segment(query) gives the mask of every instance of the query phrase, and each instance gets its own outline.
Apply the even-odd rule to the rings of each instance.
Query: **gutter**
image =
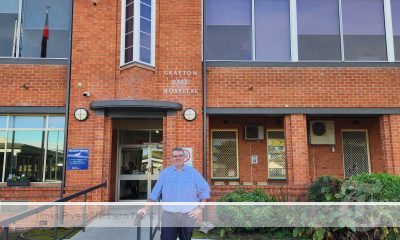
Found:
[[[203,159],[203,176],[207,181],[207,100],[207,86],[206,82],[207,78],[206,73],[206,69],[207,65],[206,60],[206,49],[205,51],[206,45],[207,34],[206,29],[206,1],[208,0],[203,0],[203,37],[202,41],[203,41],[202,51],[203,59],[202,78],[203,82],[202,86],[203,96],[202,94],[203,106]]]
[[[67,158],[68,136],[68,131],[69,127],[68,126],[69,118],[70,96],[71,71],[72,55],[72,42],[73,24],[74,0],[71,0],[70,11],[70,31],[69,35],[70,43],[70,48],[68,60],[68,66],[66,88],[66,96],[65,117],[65,121],[64,140],[64,144],[63,165],[63,170],[61,187],[60,194],[61,199],[65,193],[66,183],[66,166]]]

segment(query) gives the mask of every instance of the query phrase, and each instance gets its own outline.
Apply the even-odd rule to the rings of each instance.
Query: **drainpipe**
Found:
[[[202,86],[203,94],[202,98],[203,102],[203,176],[207,181],[207,105],[206,107],[207,101],[207,94],[206,89],[207,91],[206,78],[206,65],[207,67],[206,60],[206,41],[207,37],[206,32],[206,1],[208,0],[203,0],[203,41],[202,48],[203,61],[202,78],[203,82]]]
[[[73,14],[74,0],[71,0],[70,9],[70,24],[69,22],[70,27],[69,40],[70,40],[69,49],[68,64],[67,68],[66,91],[66,96],[65,117],[64,142],[63,166],[62,182],[61,184],[60,197],[62,198],[65,192],[66,182],[66,164],[67,160],[68,132],[69,113],[70,101],[70,84],[71,78],[72,48],[72,44],[73,22]]]

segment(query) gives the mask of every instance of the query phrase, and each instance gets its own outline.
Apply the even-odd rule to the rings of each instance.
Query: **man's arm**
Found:
[[[150,209],[152,205],[151,202],[157,202],[162,192],[162,188],[163,188],[166,177],[165,178],[165,173],[166,172],[162,171],[159,178],[156,183],[156,184],[153,189],[146,202],[147,202],[145,206],[142,208],[138,210],[137,214],[141,214],[145,215],[147,213],[148,209]]]

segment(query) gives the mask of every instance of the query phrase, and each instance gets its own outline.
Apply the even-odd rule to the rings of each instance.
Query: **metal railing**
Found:
[[[150,218],[149,237],[150,240],[153,240],[158,231],[161,229],[160,220],[161,220],[160,213],[160,207],[158,204],[157,209],[157,219],[158,219],[157,223],[153,228],[153,219],[152,215],[154,214],[151,214]],[[135,219],[134,222],[134,226],[138,227],[137,228],[137,233],[136,240],[141,240],[141,235],[142,231],[141,222],[143,220],[144,216],[143,214],[138,214]],[[150,213],[154,213],[153,212],[153,205],[150,209]]]
[[[0,221],[0,227],[4,227],[3,234],[3,240],[9,240],[9,225],[26,218],[43,211],[52,207],[55,207],[55,219],[54,236],[54,240],[64,239],[66,237],[77,229],[72,229],[66,233],[58,239],[58,230],[59,226],[63,224],[64,210],[64,206],[55,205],[44,205],[21,213],[6,219]],[[106,180],[105,182],[97,185],[78,192],[69,196],[55,200],[54,202],[66,202],[70,200],[74,199],[83,195],[83,202],[87,202],[87,194],[91,192],[100,188],[104,188],[108,185]],[[94,215],[91,219],[87,219],[83,217],[82,226],[85,226],[87,222],[92,220],[95,216]],[[87,216],[86,215],[86,205],[83,205],[82,216]],[[100,212],[104,211],[103,208]],[[61,215],[61,218],[57,217]],[[85,231],[85,228],[82,230]]]

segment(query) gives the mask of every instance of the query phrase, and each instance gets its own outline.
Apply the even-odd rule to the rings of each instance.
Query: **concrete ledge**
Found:
[[[225,182],[223,181],[214,181],[213,185],[218,186],[225,186]]]
[[[249,186],[253,185],[253,182],[243,182],[244,187],[245,186]]]
[[[240,185],[239,181],[229,181],[228,185],[232,186],[236,186]]]
[[[268,182],[257,182],[257,185],[261,186],[265,186],[268,185]]]

